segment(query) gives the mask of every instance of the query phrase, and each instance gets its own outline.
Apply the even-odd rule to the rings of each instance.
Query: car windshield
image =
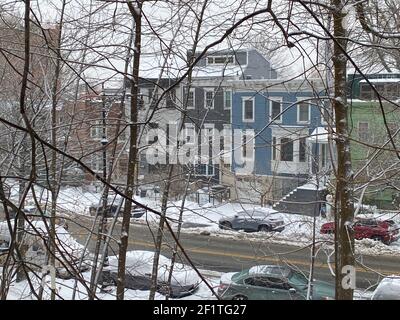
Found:
[[[289,278],[289,282],[295,286],[300,287],[302,287],[307,286],[308,282],[307,278],[302,274],[298,272],[294,271],[291,271],[291,272],[288,278]]]

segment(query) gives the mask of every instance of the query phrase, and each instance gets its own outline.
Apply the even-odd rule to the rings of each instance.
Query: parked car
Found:
[[[113,204],[108,204],[106,207],[106,217],[110,218],[114,217],[117,212],[120,207],[120,209],[119,214],[119,216],[122,216],[124,207],[122,205],[121,208],[119,203],[115,203]],[[146,210],[136,205],[132,205],[131,216],[133,218],[139,218],[143,216],[146,212]],[[93,205],[89,207],[89,212],[91,216],[95,216],[97,211],[100,216],[101,216],[103,212],[103,206],[100,204],[93,204]]]
[[[151,284],[151,277],[153,265],[154,252],[137,250],[139,251],[128,251],[126,257],[126,270],[125,287],[129,289],[140,290],[150,290]],[[192,294],[197,290],[200,283],[200,278],[194,270],[189,266],[175,262],[171,280],[171,289],[170,296],[175,298],[187,296]],[[171,260],[160,254],[157,281],[157,292],[165,295],[169,292],[168,283],[169,272],[171,264]],[[107,283],[112,283],[116,284],[118,276],[117,277],[118,256],[110,256],[108,259],[108,265],[103,269],[102,280]]]
[[[57,276],[63,278],[72,278],[79,265],[79,262],[84,251],[84,246],[80,244],[70,235],[66,229],[56,224],[56,244],[58,248],[55,255],[56,256],[55,267]],[[42,267],[48,264],[47,257],[48,251],[49,237],[46,226],[43,221],[33,221],[25,224],[25,231],[23,243],[27,249],[25,253],[25,261],[29,264],[32,269],[40,271]],[[11,237],[7,222],[0,222],[0,266],[4,263],[9,249]],[[86,250],[83,262],[78,270],[81,272],[87,271],[90,267],[88,259],[89,252]]]
[[[221,299],[228,300],[303,300],[307,298],[308,279],[301,273],[285,266],[271,265],[258,265],[240,272],[234,273],[233,272],[225,274],[221,277],[218,293]],[[316,280],[313,281],[313,289],[312,300],[330,300],[335,298],[335,286],[329,283]]]
[[[275,210],[269,209],[268,211],[254,210],[242,211],[236,214],[232,217],[224,217],[219,220],[219,226],[221,229],[238,230],[243,230],[251,232],[254,231],[263,231],[267,232],[272,231],[276,231],[280,232],[284,230],[284,223],[283,218],[281,214]]]
[[[371,300],[400,300],[400,276],[393,275],[391,276],[385,277],[379,284],[376,289],[375,289],[371,298]]]
[[[393,220],[380,220],[372,218],[362,218],[356,217],[353,224],[354,236],[356,240],[367,238],[380,241],[388,245],[393,242],[399,239],[399,228]],[[320,233],[325,234],[330,234],[334,233],[335,229],[335,222],[329,222],[321,225]]]

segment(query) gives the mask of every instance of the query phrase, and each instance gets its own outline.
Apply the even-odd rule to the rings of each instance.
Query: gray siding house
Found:
[[[227,50],[211,51],[200,58],[193,70],[192,79],[189,84],[187,80],[182,86],[182,97],[186,105],[186,109],[184,121],[187,126],[191,126],[198,130],[210,129],[214,128],[220,132],[225,128],[229,129],[231,125],[232,91],[229,81],[234,80],[277,79],[277,73],[272,67],[270,61],[255,49],[239,49],[237,50],[229,49]],[[220,165],[219,161],[211,161],[211,158],[208,164],[193,163],[193,172],[196,179],[201,179],[209,182],[213,184],[220,182]],[[189,62],[193,53],[189,50],[186,55]],[[194,54],[195,59],[199,58],[200,52]]]

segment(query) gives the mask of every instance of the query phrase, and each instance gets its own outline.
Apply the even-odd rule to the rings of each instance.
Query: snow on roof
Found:
[[[144,55],[140,59],[140,67],[139,76],[143,78],[158,79],[161,74],[161,78],[175,78],[181,76],[186,69],[186,62],[178,57],[171,58],[165,57],[161,55]]]
[[[230,65],[214,65],[212,66],[205,66],[197,67],[193,68],[193,77],[199,77],[197,78],[206,77],[238,77],[242,75],[243,71],[246,66],[240,65],[228,66]]]
[[[377,79],[367,79],[372,83],[384,83],[391,82],[395,83],[400,82],[400,78],[381,78]],[[359,82],[361,83],[366,83],[368,82],[364,79]]]
[[[140,276],[149,277],[152,271],[154,255],[153,251],[136,250],[134,251],[128,251],[126,255],[126,272],[133,276]],[[171,281],[172,284],[181,284],[179,285],[193,284],[199,281],[200,279],[196,272],[189,266],[183,265],[177,262],[174,267],[173,274]],[[172,260],[160,254],[159,258],[158,277],[158,281],[167,281]],[[109,265],[106,269],[117,273],[118,261],[118,256],[109,256],[108,261]]]
[[[251,274],[270,274],[286,276],[289,274],[289,269],[284,267],[273,265],[258,265],[250,268],[248,273]]]
[[[397,73],[400,73],[400,70],[399,70],[395,68],[391,68],[392,72],[388,72],[383,66],[379,65],[368,65],[368,67],[359,67],[364,74],[372,74],[389,75]],[[347,75],[355,75],[353,74],[359,75],[359,73],[356,69],[352,67],[347,69]]]
[[[400,300],[400,276],[393,275],[391,276],[385,277],[380,283],[374,292],[373,297],[372,295],[372,300]]]
[[[314,130],[308,138],[307,138],[309,142],[316,143],[328,143],[329,141],[329,133],[327,129],[323,127],[318,127],[314,129]],[[334,128],[332,128],[333,132],[335,131]]]

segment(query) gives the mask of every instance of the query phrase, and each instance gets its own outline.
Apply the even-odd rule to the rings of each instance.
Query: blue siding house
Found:
[[[322,130],[326,125],[324,115],[324,109],[314,93],[322,91],[322,84],[316,81],[310,85],[301,80],[287,81],[283,86],[282,81],[274,80],[252,80],[250,81],[230,81],[232,92],[232,102],[231,121],[233,134],[232,145],[233,149],[231,169],[236,181],[236,188],[242,184],[242,189],[246,191],[250,200],[256,194],[275,199],[281,197],[298,186],[305,183],[316,171],[321,172],[329,169],[326,135],[321,134]],[[225,175],[225,182],[229,183],[229,176]]]

